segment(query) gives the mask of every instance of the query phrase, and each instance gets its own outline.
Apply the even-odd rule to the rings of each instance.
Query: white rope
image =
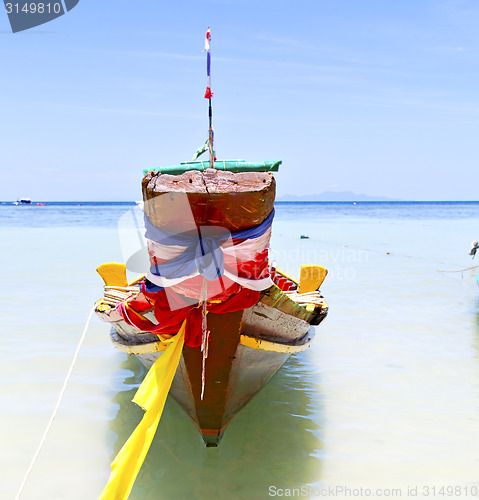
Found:
[[[463,269],[457,270],[437,270],[438,272],[449,273],[461,272],[469,270],[471,270],[475,269],[479,267],[479,264],[478,266],[474,266]]]
[[[201,388],[201,401],[204,397],[205,385],[206,359],[208,356],[208,350],[209,332],[207,324],[207,282],[206,278],[203,278],[201,297],[200,302],[198,307],[202,307],[202,342],[201,346],[202,356],[202,374],[201,379],[202,383]]]
[[[84,341],[95,307],[95,305],[91,310],[81,337],[72,360],[69,370],[66,376],[61,390],[55,407],[43,435],[39,445],[31,462],[16,496],[14,500],[18,500],[21,496],[29,476],[32,471],[45,442],[54,420],[57,414],[65,392],[68,383],[72,373],[79,354],[79,352]]]

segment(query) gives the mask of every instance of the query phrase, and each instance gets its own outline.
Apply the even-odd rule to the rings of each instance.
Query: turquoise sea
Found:
[[[309,351],[293,356],[273,380],[231,423],[219,448],[205,448],[196,429],[173,400],[168,400],[154,441],[130,497],[135,500],[314,498],[362,498],[375,497],[471,498],[479,496],[479,288],[476,282],[479,262],[468,256],[471,241],[479,238],[479,202],[403,203],[360,202],[354,203],[277,203],[272,242],[272,260],[291,274],[297,275],[302,263],[318,263],[330,269],[322,290],[331,310],[327,318],[317,329],[315,342]],[[0,499],[14,498],[51,415],[91,307],[102,294],[102,283],[94,269],[103,262],[123,260],[117,222],[135,204],[55,204],[20,206],[0,204],[0,250],[3,284],[0,303],[0,375],[2,390],[0,420]],[[111,460],[144,414],[131,400],[145,373],[136,359],[117,351],[109,341],[109,327],[94,317],[57,416],[21,497],[25,500],[95,500],[107,482]]]

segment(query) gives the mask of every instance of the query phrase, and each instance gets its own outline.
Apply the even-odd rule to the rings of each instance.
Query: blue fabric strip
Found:
[[[149,293],[153,293],[158,292],[165,289],[163,288],[165,287],[160,287],[156,285],[147,279],[145,278],[144,282],[140,284],[140,289],[142,292],[145,291]]]
[[[144,236],[148,239],[160,244],[169,245],[189,246],[190,244],[198,242],[198,236],[194,234],[194,236],[162,230],[159,229],[153,225],[145,214],[144,219],[146,231]],[[231,233],[227,232],[215,238],[219,241],[227,240],[230,236],[233,239],[253,239],[261,236],[271,227],[275,214],[275,210],[273,209],[266,219],[260,225],[243,230],[235,231]]]
[[[266,219],[259,225],[248,229],[237,231],[231,233],[231,239],[251,239],[259,237],[263,235],[272,225],[275,213],[275,210],[273,209]]]

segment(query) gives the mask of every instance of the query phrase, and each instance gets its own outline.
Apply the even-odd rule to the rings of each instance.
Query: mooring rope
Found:
[[[479,268],[479,265],[475,266],[474,266],[463,269],[457,270],[436,270],[439,272],[447,273],[451,273],[462,272]]]
[[[57,414],[70,378],[72,373],[87,332],[95,307],[93,306],[90,312],[82,334],[73,357],[70,367],[66,376],[55,407],[42,437],[39,445],[35,453],[28,469],[24,477],[21,485],[14,500],[18,500],[22,494],[27,481],[34,467],[40,453],[43,447],[54,420]]]
[[[439,264],[458,265],[452,262],[433,259],[425,257],[403,254],[392,251],[386,251],[382,249],[366,248],[353,245],[347,245],[319,239],[312,237],[308,237],[308,240],[315,242],[331,245],[342,248],[354,250],[363,250],[367,252],[394,257],[404,258],[418,261],[422,261]],[[445,271],[436,269],[437,272],[460,272],[474,269],[479,266],[475,266],[455,271]],[[284,237],[290,239],[298,239],[298,236],[292,236],[282,233],[284,234],[279,233],[278,236]],[[270,250],[274,253],[278,251],[270,247]]]

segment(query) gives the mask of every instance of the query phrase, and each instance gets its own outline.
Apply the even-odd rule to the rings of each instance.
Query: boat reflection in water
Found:
[[[318,390],[318,375],[312,373],[303,353],[292,356],[282,369],[262,391],[261,398],[254,398],[233,420],[219,447],[205,448],[195,426],[172,397],[168,398],[161,423],[131,494],[130,499],[155,500],[178,498],[267,498],[270,485],[279,488],[300,488],[304,485],[315,483],[320,477],[322,463],[318,456],[323,448],[321,424],[323,409],[319,402],[323,399]],[[141,409],[130,403],[145,374],[145,369],[134,356],[129,356],[119,367],[130,372],[124,380],[125,390],[120,392],[112,400],[119,405],[117,414],[110,425],[117,438],[111,455],[116,454],[141,418],[143,413]]]

